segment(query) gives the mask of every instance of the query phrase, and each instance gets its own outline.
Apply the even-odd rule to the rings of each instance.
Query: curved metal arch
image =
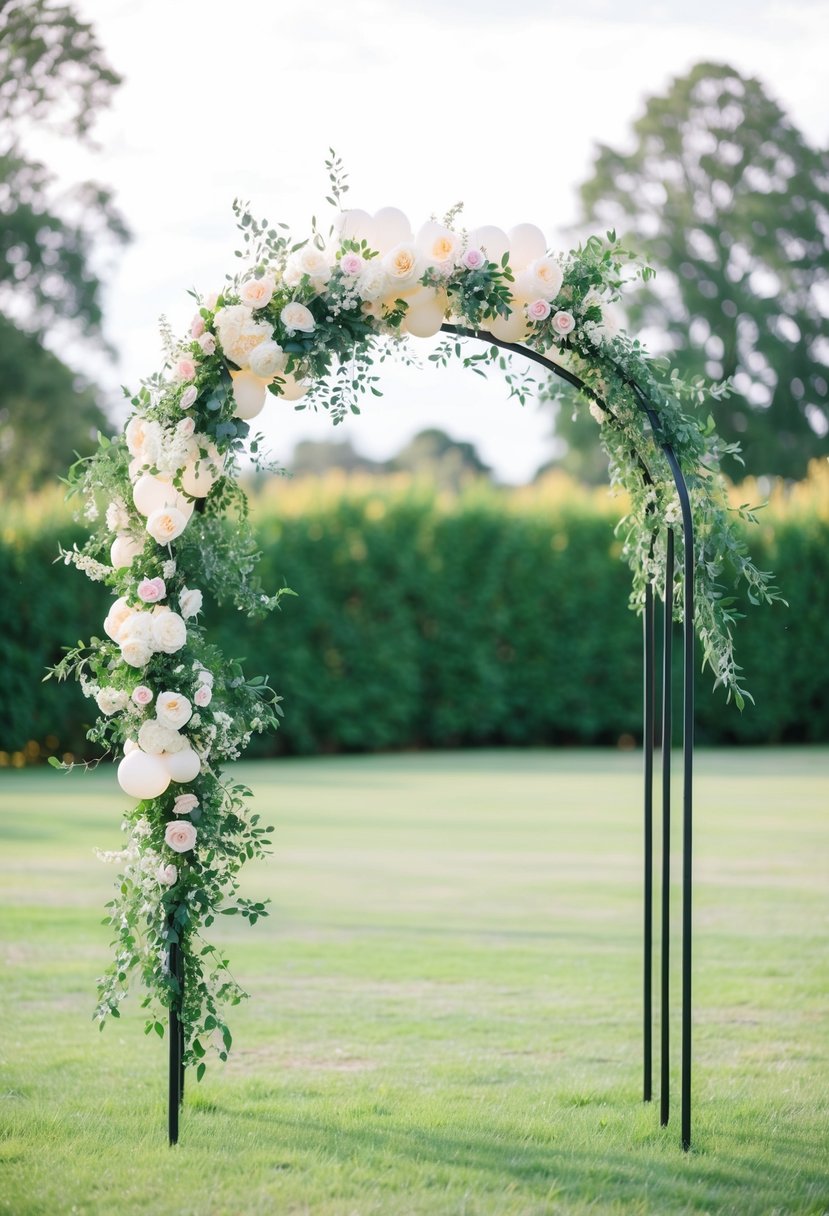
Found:
[[[679,461],[663,431],[657,411],[636,382],[617,369],[650,424],[654,442],[668,463],[680,503],[683,543],[683,657],[682,668],[683,712],[682,735],[683,757],[681,1055],[681,1144],[686,1152],[691,1146],[692,1042],[692,871],[694,716],[694,602],[695,540],[689,491]],[[660,1121],[664,1127],[669,1119],[669,928],[671,797],[672,687],[672,645],[674,557],[674,532],[669,527],[666,539],[666,569],[664,610],[662,704],[662,849]],[[644,823],[645,848],[643,1091],[644,1101],[651,1100],[652,845],[652,800],[655,666],[654,657],[653,583],[647,584],[644,611]],[[526,346],[501,340],[486,331],[475,331],[445,323],[440,331],[458,337],[476,339],[537,363],[597,403],[618,424],[613,408],[574,373]],[[633,451],[645,484],[653,484],[652,473],[641,451]],[[651,552],[656,539],[656,532],[651,536]]]

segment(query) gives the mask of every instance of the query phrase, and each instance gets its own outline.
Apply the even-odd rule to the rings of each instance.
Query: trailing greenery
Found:
[[[615,529],[625,504],[554,475],[538,487],[504,492],[481,483],[454,498],[404,478],[347,480],[334,474],[321,481],[276,481],[253,493],[252,538],[264,584],[277,587],[289,577],[298,597],[285,600],[276,622],[239,621],[232,609],[210,605],[211,638],[229,654],[252,660],[276,677],[288,711],[279,734],[254,737],[255,754],[489,743],[605,743],[640,734],[640,628],[622,608],[628,588]],[[777,486],[750,535],[758,562],[778,570],[791,604],[749,614],[741,624],[741,652],[757,703],[738,715],[700,674],[697,701],[698,738],[712,742],[804,742],[829,739],[829,705],[814,648],[829,614],[829,469],[816,463],[809,480],[792,487]],[[0,762],[30,763],[48,754],[90,757],[96,752],[85,739],[90,709],[75,686],[40,682],[46,667],[58,662],[65,639],[80,637],[107,612],[108,596],[101,584],[55,577],[54,557],[85,537],[54,493],[7,508],[0,546],[0,597],[26,610],[9,612],[0,647],[6,678],[0,709]],[[735,506],[761,496],[752,482],[730,492]]]

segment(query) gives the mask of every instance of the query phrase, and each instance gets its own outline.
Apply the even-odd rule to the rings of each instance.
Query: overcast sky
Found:
[[[311,215],[326,216],[324,160],[330,144],[345,158],[351,177],[350,203],[372,211],[389,204],[403,208],[415,225],[463,199],[468,225],[538,223],[554,247],[568,247],[566,228],[577,218],[576,190],[588,172],[596,143],[624,144],[646,98],[701,60],[723,61],[760,78],[813,143],[826,144],[829,125],[825,91],[829,4],[824,0],[750,3],[734,0],[659,3],[582,0],[568,5],[539,0],[364,0],[289,2],[280,0],[78,0],[80,14],[94,23],[106,54],[125,82],[96,128],[101,151],[95,157],[49,144],[48,155],[69,181],[91,175],[112,186],[135,238],[109,276],[106,331],[120,353],[119,366],[94,370],[107,385],[136,384],[159,364],[158,317],[163,312],[181,332],[193,311],[187,287],[210,291],[237,269],[232,199],[250,199],[255,213],[288,223],[297,239],[308,235]],[[384,398],[367,401],[362,415],[333,430],[328,419],[273,402],[259,418],[275,455],[288,465],[297,438],[348,436],[364,452],[385,459],[423,426],[439,425],[457,438],[471,440],[504,481],[523,481],[551,454],[549,417],[539,409],[510,402],[495,372],[487,383],[460,369],[418,372],[396,367],[384,375]],[[77,365],[79,351],[64,352]]]

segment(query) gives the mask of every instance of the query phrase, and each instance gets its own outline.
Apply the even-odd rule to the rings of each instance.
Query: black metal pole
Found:
[[[665,583],[663,625],[662,728],[662,857],[661,880],[661,997],[660,1020],[661,1039],[660,1056],[660,1120],[662,1127],[668,1124],[670,1106],[669,1009],[670,917],[671,769],[672,715],[672,633],[674,554],[674,533],[669,527],[666,537]]]
[[[181,1077],[182,1069],[181,1060],[182,1052],[181,1048],[182,1042],[179,1015],[180,992],[171,1005],[169,1015],[169,1084],[168,1107],[168,1138],[171,1146],[177,1144],[179,1131],[179,1111],[181,1100]],[[180,968],[178,944],[172,943],[169,950],[169,969],[172,976],[178,978]]]
[[[653,785],[655,673],[654,668],[654,618],[653,589],[650,583],[646,586],[643,623],[644,675],[643,701],[644,705],[643,746],[644,758],[644,916],[643,987],[643,1101],[650,1102],[652,1098],[652,962],[653,940]]]
[[[185,1068],[184,1061],[184,1020],[180,1013],[178,1017],[179,1051],[179,1105],[183,1104],[184,1094]],[[179,984],[179,1009],[183,1011],[184,997],[184,951],[179,944],[177,951],[177,977]]]
[[[694,594],[695,548],[690,506],[685,497],[681,496],[684,525],[684,623],[683,678],[684,699],[683,708],[683,847],[682,944],[682,1030],[681,1053],[681,1138],[683,1150],[688,1151],[691,1146],[692,1029],[692,809],[694,737]]]

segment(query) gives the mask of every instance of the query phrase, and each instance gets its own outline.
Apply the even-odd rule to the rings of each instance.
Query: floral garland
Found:
[[[682,381],[621,332],[614,308],[628,267],[646,278],[651,272],[633,262],[611,233],[567,255],[550,255],[541,230],[524,223],[507,234],[492,226],[467,232],[457,224],[459,208],[413,232],[401,211],[341,211],[327,238],[313,224],[310,239],[294,244],[283,226],[268,227],[234,204],[243,237],[244,269],[218,294],[200,299],[188,335],[177,341],[164,324],[166,360],[162,371],[141,385],[123,435],[71,469],[70,492],[83,493],[87,519],[104,518],[82,550],[62,551],[63,560],[111,587],[116,596],[98,637],[69,651],[50,674],[76,677],[101,714],[87,736],[121,758],[117,780],[135,802],[125,816],[126,848],[103,857],[124,863],[108,918],[115,933],[115,960],[100,983],[97,1019],[118,1015],[133,971],[146,986],[147,1030],[163,1034],[162,1010],[179,1007],[185,1033],[185,1059],[202,1076],[209,1047],[225,1059],[231,1042],[224,1011],[245,995],[230,974],[225,957],[200,936],[218,914],[239,914],[253,924],[268,911],[238,894],[240,865],[267,852],[270,831],[248,807],[249,790],[224,778],[219,766],[240,757],[252,733],[276,729],[282,706],[265,677],[250,678],[209,643],[200,618],[204,591],[253,617],[270,613],[289,590],[266,594],[255,578],[257,552],[239,479],[246,453],[261,468],[271,468],[249,426],[271,395],[294,402],[304,397],[340,421],[366,391],[379,395],[373,364],[404,348],[406,336],[434,336],[445,321],[550,355],[583,379],[615,479],[629,490],[632,507],[622,526],[634,579],[633,604],[640,605],[646,583],[660,583],[661,533],[679,520],[675,487],[631,386],[638,383],[654,407],[688,479],[698,538],[697,625],[708,664],[741,705],[743,698],[732,648],[733,606],[718,582],[725,567],[747,582],[752,599],[776,599],[767,574],[756,570],[730,521],[717,461],[724,450],[713,428],[682,407],[728,391]],[[453,339],[428,356],[440,365],[455,356],[479,372],[497,356],[504,368],[511,395],[526,399],[527,383],[507,368],[496,346],[472,355]],[[331,202],[339,209],[346,188],[341,163],[331,156]],[[180,943],[186,972],[183,995],[168,963],[170,944]]]

